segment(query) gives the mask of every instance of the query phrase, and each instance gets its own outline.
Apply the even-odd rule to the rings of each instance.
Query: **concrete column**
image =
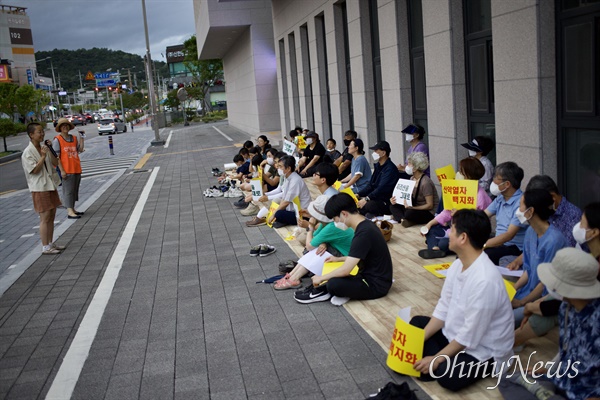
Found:
[[[342,122],[348,120],[347,105],[347,94],[341,90],[345,85],[346,74],[343,53],[344,44],[343,37],[341,11],[331,2],[324,10],[324,14],[326,34],[327,57],[330,92],[331,120],[332,126],[332,136],[339,142],[344,139],[342,137],[344,131],[349,128]]]
[[[556,126],[556,99],[554,2],[531,0],[526,1],[508,0],[491,0],[494,71],[495,111],[496,127],[496,147],[498,163],[506,161],[516,161],[525,171],[524,187],[532,176],[539,173],[544,173],[556,178],[557,173]]]

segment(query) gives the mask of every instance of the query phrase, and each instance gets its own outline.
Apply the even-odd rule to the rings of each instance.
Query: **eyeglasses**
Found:
[[[321,173],[314,173],[313,176],[321,177],[320,174]]]

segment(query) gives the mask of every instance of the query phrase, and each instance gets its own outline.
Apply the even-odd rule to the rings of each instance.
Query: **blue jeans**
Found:
[[[426,235],[426,241],[428,249],[431,250],[437,246],[440,250],[448,252],[449,248],[449,239],[446,237],[444,237],[446,228],[439,224],[432,227]]]

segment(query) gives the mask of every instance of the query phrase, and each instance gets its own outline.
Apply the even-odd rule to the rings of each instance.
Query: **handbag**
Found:
[[[386,242],[389,242],[392,236],[393,226],[393,224],[388,221],[377,221],[376,224],[379,228]]]

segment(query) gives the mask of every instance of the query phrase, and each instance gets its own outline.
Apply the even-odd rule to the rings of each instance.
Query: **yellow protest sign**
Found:
[[[263,180],[263,169],[259,167],[258,170],[258,178],[262,184]]]
[[[442,182],[442,193],[444,205],[444,209],[448,210],[457,209],[475,209],[477,205],[478,185],[478,181],[474,180],[461,180],[447,179]]]
[[[323,264],[322,276],[327,274],[341,267],[344,263],[345,262],[327,262]],[[350,275],[356,275],[359,271],[359,270],[358,266],[356,266],[351,270]]]
[[[409,324],[410,314],[410,307],[401,310],[396,318],[395,328],[394,329],[386,363],[389,368],[399,373],[411,376],[419,377],[421,373],[414,369],[414,364],[422,358],[425,336],[424,329],[419,328]]]
[[[298,136],[296,137],[297,141],[297,145],[298,149],[303,150],[307,147],[304,136]]]
[[[348,187],[344,189],[338,192],[341,193],[346,193],[351,196],[354,200],[357,205],[358,203],[358,199],[354,193],[351,188]]]
[[[505,279],[503,279],[508,295],[510,301],[512,301],[516,293],[516,289],[514,287],[513,283]]]
[[[436,176],[437,176],[440,183],[444,180],[449,179],[455,179],[456,174],[453,165],[449,164],[449,165],[439,168],[435,170]]]
[[[297,205],[298,209],[298,210],[302,209],[301,207],[300,200],[298,196],[296,196],[292,201],[293,203]]]
[[[270,227],[272,227],[272,223],[269,223],[271,216],[274,215],[277,210],[279,206],[279,204],[273,201],[272,202],[269,208],[269,211],[266,218],[267,224]]]
[[[336,181],[333,185],[334,188],[339,191],[340,188],[342,183],[340,181]]]
[[[450,266],[452,264],[448,263],[444,263],[442,264],[427,265],[422,267],[427,270],[437,277],[440,278],[445,278],[446,276],[447,270]]]

